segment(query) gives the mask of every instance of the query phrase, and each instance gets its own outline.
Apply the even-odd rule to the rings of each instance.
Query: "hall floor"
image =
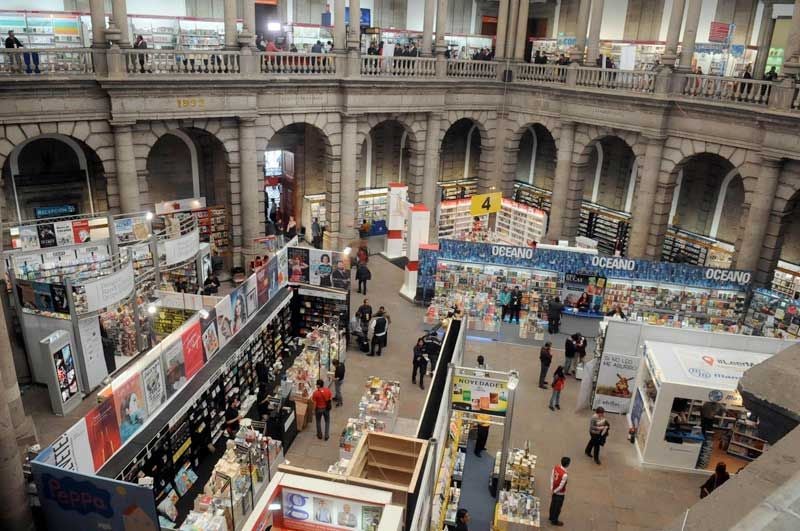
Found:
[[[552,412],[547,408],[550,392],[537,388],[539,366],[537,346],[502,343],[485,339],[469,339],[466,347],[465,365],[474,365],[477,355],[483,354],[493,370],[517,369],[521,375],[512,422],[511,446],[522,446],[527,439],[538,458],[535,479],[543,510],[542,528],[550,527],[546,520],[549,498],[549,474],[553,465],[565,454],[572,458],[567,496],[561,518],[568,530],[615,530],[662,529],[696,501],[705,476],[641,468],[633,445],[628,442],[625,417],[609,415],[612,428],[608,441],[601,454],[602,465],[596,465],[582,453],[588,439],[589,410],[574,411],[580,382],[570,378],[561,398],[561,411]],[[353,348],[348,353],[343,407],[332,410],[331,438],[327,442],[316,439],[313,423],[298,435],[286,458],[294,465],[325,471],[338,457],[338,439],[348,417],[357,415],[357,405],[366,377],[374,375],[401,381],[399,418],[410,420],[400,423],[413,431],[425,398],[425,392],[411,384],[411,359],[414,342],[428,326],[423,323],[424,310],[400,297],[398,293],[403,281],[403,271],[378,255],[372,255],[369,264],[374,279],[369,283],[367,297],[374,309],[385,305],[391,317],[388,344],[382,357],[368,357]],[[33,416],[41,443],[48,444],[96,404],[90,396],[68,417],[55,417],[50,411],[46,390],[34,386],[23,393],[26,411]],[[492,427],[484,459],[490,459],[500,447],[502,428]],[[562,347],[565,335],[553,338],[555,354],[554,365],[563,363]],[[353,291],[351,305],[354,312],[364,297]],[[573,333],[568,321],[563,321],[562,332]]]

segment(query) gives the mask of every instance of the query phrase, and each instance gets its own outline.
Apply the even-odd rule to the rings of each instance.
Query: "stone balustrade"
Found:
[[[19,49],[3,49],[0,53],[0,75],[17,76],[28,76],[41,75],[45,76],[62,75],[93,75],[94,71],[93,65],[92,50],[84,48],[54,49],[34,49],[23,48]]]
[[[385,76],[411,78],[431,78],[436,76],[436,61],[434,58],[418,57],[394,57],[372,56],[361,56],[360,61],[360,75],[367,77],[381,77]]]
[[[510,68],[512,83],[528,85],[557,85],[592,90],[661,95],[676,98],[747,106],[768,107],[773,110],[800,112],[800,87],[788,80],[780,82],[690,74],[677,71],[623,70],[579,66],[575,64],[567,66],[549,64],[511,63],[507,69],[501,62],[418,57],[350,56],[338,53],[254,52],[245,47],[241,51],[215,50],[142,50],[113,48],[107,49],[0,49],[0,76],[16,77],[59,76],[110,77],[116,79],[155,75],[233,77],[255,79],[265,76],[389,79],[454,80],[472,79],[492,83],[502,82],[500,74]],[[101,68],[95,68],[99,61]]]

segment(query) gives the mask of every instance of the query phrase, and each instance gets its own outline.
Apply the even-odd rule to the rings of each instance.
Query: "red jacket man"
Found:
[[[570,457],[562,457],[560,464],[554,467],[551,476],[551,502],[549,512],[549,520],[552,525],[557,526],[565,525],[559,519],[560,514],[565,498],[568,475],[566,470],[569,466],[571,461]]]

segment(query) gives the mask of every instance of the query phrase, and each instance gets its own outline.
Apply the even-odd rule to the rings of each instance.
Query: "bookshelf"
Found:
[[[507,199],[502,199],[502,209],[497,213],[495,231],[498,236],[511,244],[526,247],[532,242],[540,242],[544,239],[547,226],[547,215],[543,210]]]

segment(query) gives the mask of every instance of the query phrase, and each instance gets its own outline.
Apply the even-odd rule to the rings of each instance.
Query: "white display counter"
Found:
[[[630,425],[637,428],[635,445],[641,461],[646,465],[707,473],[707,467],[713,467],[719,460],[736,463],[741,460],[730,451],[725,453],[721,446],[726,445],[740,424],[755,426],[742,406],[742,399],[737,389],[738,382],[745,371],[769,358],[772,354],[695,345],[677,344],[647,340],[644,345],[644,357],[637,374],[632,403],[628,416]],[[715,403],[725,407],[716,417],[712,428],[704,433],[701,427],[700,410],[705,404],[716,409]]]

